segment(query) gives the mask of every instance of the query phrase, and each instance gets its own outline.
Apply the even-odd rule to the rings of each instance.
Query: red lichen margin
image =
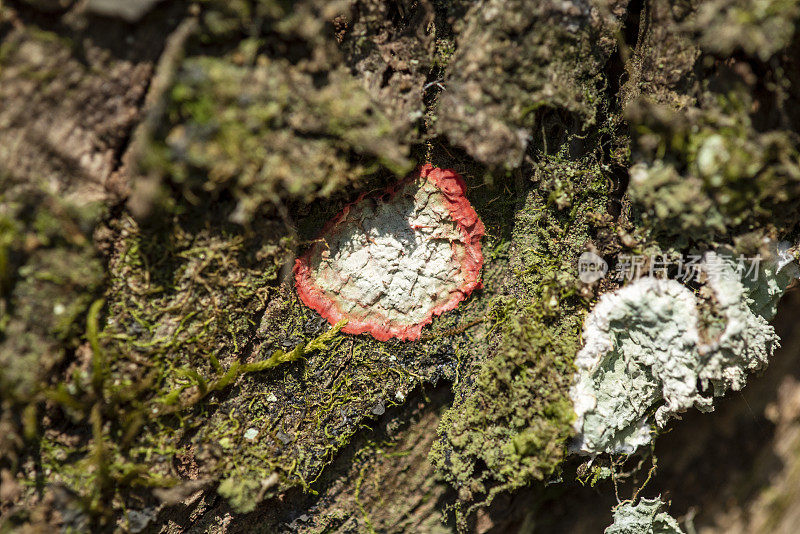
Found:
[[[324,291],[315,284],[309,263],[316,244],[295,261],[293,270],[298,295],[303,303],[317,312],[333,325],[344,319],[348,321],[341,331],[350,334],[368,333],[381,342],[394,338],[411,341],[419,339],[424,326],[431,323],[433,317],[453,309],[476,289],[482,288],[480,273],[483,263],[481,240],[485,232],[484,225],[466,197],[466,183],[454,170],[437,168],[426,163],[415,173],[398,184],[391,186],[379,196],[387,197],[387,203],[403,185],[418,178],[426,178],[441,191],[451,216],[463,236],[463,244],[466,252],[460,268],[464,277],[464,283],[454,291],[446,302],[433,308],[422,321],[411,325],[394,323],[383,317],[360,319],[348,316],[339,309],[336,302],[327,297]],[[328,223],[320,234],[320,239],[346,218],[352,206],[364,199],[366,195],[362,193],[356,201],[345,206],[341,212]]]

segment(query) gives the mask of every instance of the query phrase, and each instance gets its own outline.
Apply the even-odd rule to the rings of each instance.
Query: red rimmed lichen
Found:
[[[414,340],[420,337],[422,328],[432,321],[433,316],[453,309],[475,289],[481,287],[480,272],[482,266],[481,239],[484,234],[483,224],[465,196],[466,187],[462,178],[452,170],[435,168],[427,163],[418,172],[376,196],[361,195],[328,223],[312,247],[295,262],[294,271],[297,292],[303,302],[334,324],[344,319],[348,321],[342,332],[355,334],[368,333],[382,342],[393,337],[403,340]]]

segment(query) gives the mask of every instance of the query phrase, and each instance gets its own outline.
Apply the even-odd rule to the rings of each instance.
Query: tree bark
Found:
[[[597,532],[612,523],[612,509],[620,500],[661,495],[686,532],[793,532],[797,493],[800,340],[791,326],[798,293],[785,296],[774,324],[784,343],[764,375],[719,402],[713,415],[692,411],[660,431],[653,447],[630,456],[602,454],[592,460],[569,453],[575,416],[570,395],[584,318],[601,296],[623,285],[610,275],[594,283],[579,280],[576,258],[588,250],[614,266],[628,253],[676,255],[731,246],[738,252],[760,251],[767,239],[797,242],[799,214],[800,8],[796,2],[597,0],[352,0],[152,2],[148,1],[0,0],[0,526],[23,531],[248,532]],[[317,240],[326,222],[361,195],[384,189],[424,163],[457,171],[483,224],[483,289],[426,327],[421,340],[408,343],[341,334],[299,301],[290,272],[296,256]],[[703,281],[691,287],[708,324],[719,318],[713,297]],[[719,168],[704,175],[702,147],[713,138]]]

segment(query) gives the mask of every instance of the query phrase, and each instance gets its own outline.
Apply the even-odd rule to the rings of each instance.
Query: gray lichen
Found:
[[[766,253],[766,261],[762,262],[755,278],[747,278],[743,281],[746,285],[751,310],[767,320],[771,320],[776,315],[778,302],[791,282],[800,276],[800,269],[791,252],[792,248],[788,242],[770,242],[765,245]],[[729,257],[733,252],[728,252]]]
[[[778,344],[777,335],[764,317],[755,313],[749,306],[754,302],[731,263],[731,256],[707,252],[701,265],[713,303],[711,315],[720,320],[709,320],[704,305],[688,288],[677,281],[648,277],[640,279],[621,289],[603,296],[586,320],[583,335],[585,343],[576,358],[577,373],[571,393],[577,416],[575,426],[578,436],[573,448],[585,453],[616,452],[629,453],[650,440],[651,422],[662,428],[670,418],[692,407],[705,411],[713,411],[713,397],[723,395],[728,389],[739,390],[745,385],[748,373],[764,367]],[[765,269],[761,277],[769,277],[771,271]],[[773,277],[769,280],[773,285],[782,283]]]
[[[631,501],[627,501],[619,505],[614,511],[614,523],[604,530],[604,534],[680,534],[684,532],[674,518],[664,511],[665,505],[659,497],[652,499],[642,498],[637,505]]]

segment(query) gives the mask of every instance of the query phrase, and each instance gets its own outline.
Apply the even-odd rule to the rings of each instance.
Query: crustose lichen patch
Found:
[[[318,240],[296,263],[294,269],[297,291],[302,301],[334,324],[345,318],[349,321],[342,331],[349,333],[369,333],[382,342],[392,337],[410,341],[419,338],[423,326],[431,322],[432,317],[454,308],[480,285],[480,270],[482,265],[481,240],[484,233],[483,224],[465,196],[466,186],[456,172],[425,165],[413,176],[390,188],[378,197],[362,196],[329,222]]]

